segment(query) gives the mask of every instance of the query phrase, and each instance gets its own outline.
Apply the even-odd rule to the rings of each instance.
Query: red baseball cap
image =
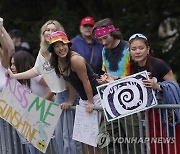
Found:
[[[90,25],[94,26],[95,22],[95,21],[92,17],[88,16],[84,18],[81,20],[80,26],[81,25],[82,26],[87,24]]]

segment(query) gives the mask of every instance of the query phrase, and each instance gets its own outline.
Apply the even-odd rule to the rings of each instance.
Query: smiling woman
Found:
[[[131,74],[146,70],[151,73],[151,76],[157,78],[156,82],[161,82],[165,80],[171,80],[176,81],[176,80],[171,69],[167,63],[160,59],[154,57],[151,50],[149,41],[146,36],[145,36],[142,34],[137,33],[137,34],[132,35],[129,40],[129,46],[131,58]],[[157,88],[160,86],[156,86],[153,88]]]
[[[71,47],[71,43],[65,33],[61,31],[57,31],[57,32],[52,33],[50,39],[50,44],[48,49],[52,54],[50,61],[52,67],[55,68],[56,73],[59,77],[62,76],[67,81],[68,81],[69,94],[70,96],[68,102],[66,103],[61,104],[62,109],[66,109],[73,105],[75,97],[76,92],[76,90],[80,97],[79,105],[83,106],[85,107],[87,112],[92,112],[95,105],[100,106],[101,106],[100,98],[99,98],[96,87],[97,86],[99,85],[96,79],[96,76],[92,70],[92,69],[88,63],[86,62],[84,58],[70,48]],[[90,149],[92,154],[93,152],[92,146]]]
[[[33,68],[32,67],[27,70],[20,70],[23,72],[16,71],[19,73],[14,74],[10,71],[9,70],[9,74],[12,78],[13,77],[22,81],[32,78],[36,77],[41,74],[51,91],[46,95],[43,97],[46,99],[51,99],[55,92],[56,93],[55,102],[58,102],[60,105],[64,100],[68,99],[68,91],[66,88],[65,82],[63,78],[61,76],[60,78],[56,75],[55,71],[50,65],[49,60],[51,56],[51,54],[47,49],[49,44],[50,38],[51,33],[56,31],[59,30],[64,31],[64,29],[60,23],[58,21],[54,20],[47,20],[49,21],[45,22],[41,28],[40,34],[41,40],[40,44],[40,48],[35,64]],[[69,112],[63,111],[57,125],[56,124],[55,133],[55,138],[53,138],[54,142],[54,146],[57,153],[73,153],[81,153],[81,144],[78,142],[75,147],[75,141],[73,141],[71,137],[72,135],[72,131],[71,131],[73,127],[70,121],[72,121],[73,117],[71,113],[72,112]],[[69,143],[70,142],[69,147],[63,143]],[[40,92],[43,90],[39,90],[35,92]],[[15,59],[15,63],[19,63]],[[21,62],[23,61],[25,60],[21,60]]]
[[[176,81],[176,80],[170,67],[167,63],[162,60],[154,57],[152,54],[149,41],[145,35],[141,34],[138,33],[133,35],[129,38],[129,42],[130,48],[129,46],[131,58],[131,74],[137,73],[145,70],[149,72],[150,78],[149,80],[143,80],[145,86],[154,90],[163,92],[159,83],[159,82],[168,81]],[[150,109],[149,112],[149,116],[150,136],[151,138],[156,137],[166,137],[161,135],[162,131],[165,132],[165,125],[161,126],[159,111],[158,109]],[[166,147],[167,145],[166,146],[162,145],[159,143],[151,143],[151,153],[162,153],[162,149],[166,154],[167,149],[165,148],[163,149],[160,147]],[[171,146],[171,150],[174,149],[174,145],[172,143]],[[170,152],[173,153],[175,152]]]
[[[70,45],[71,47],[71,42],[69,41],[67,36],[64,32],[60,31],[58,31],[53,33],[52,32],[51,37],[50,44],[48,48],[49,52],[53,53],[52,54],[50,62],[53,68],[55,68],[56,74],[59,76],[63,76],[65,80],[66,80],[71,83],[70,89],[69,89],[72,94],[73,97],[75,97],[75,90],[78,92],[82,100],[86,100],[87,102],[86,110],[87,112],[91,112],[93,110],[94,104],[93,96],[97,95],[97,92],[96,87],[98,84],[97,80],[96,82],[96,77],[94,73],[90,67],[86,62],[84,58],[75,52],[71,50]],[[65,105],[66,104],[63,105],[65,108],[72,105],[73,104],[72,100],[69,100],[69,103]]]

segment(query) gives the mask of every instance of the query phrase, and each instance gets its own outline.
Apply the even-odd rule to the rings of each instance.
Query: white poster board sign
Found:
[[[31,92],[28,88],[22,85],[16,80],[12,78],[7,78],[7,81],[5,87],[2,92],[1,94],[0,103],[0,117],[7,121],[9,123],[19,132],[35,147],[41,151],[45,153],[49,143],[52,136],[60,115],[62,111],[57,103],[51,102],[33,94]]]
[[[151,88],[146,88],[144,85],[142,80],[147,79],[149,79],[147,72],[148,71],[142,71],[144,72],[137,73],[112,82],[107,84],[101,85],[97,87],[98,93],[101,99],[102,104],[105,115],[107,119],[107,121],[111,121],[120,118],[139,112],[150,108],[156,105],[157,105],[157,101],[153,91]]]
[[[81,105],[76,105],[75,121],[74,124],[73,135],[73,139],[92,146],[97,147],[97,143],[96,141],[99,130],[98,117],[98,112],[93,110],[91,113],[89,113],[85,111],[85,107],[79,106]]]

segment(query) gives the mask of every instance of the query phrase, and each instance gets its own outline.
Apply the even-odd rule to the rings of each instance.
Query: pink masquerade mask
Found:
[[[104,35],[109,34],[114,31],[119,29],[117,28],[115,28],[114,25],[108,25],[110,26],[103,27],[99,27],[94,30],[94,36],[96,37],[100,37]]]

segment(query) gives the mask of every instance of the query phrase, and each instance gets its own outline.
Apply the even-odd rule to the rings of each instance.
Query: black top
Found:
[[[63,74],[63,78],[67,81],[71,83],[72,85],[76,90],[80,96],[82,100],[87,100],[87,96],[84,89],[83,85],[76,72],[75,72],[71,70],[70,74],[68,75],[70,76],[64,76]],[[99,85],[96,79],[97,76],[96,75],[92,70],[92,68],[88,65],[90,64],[86,63],[86,67],[89,80],[92,88],[93,93],[93,97],[94,96],[98,93],[96,87],[97,86]]]
[[[171,69],[169,65],[164,61],[160,59],[152,57],[151,57],[148,62],[149,63],[149,67],[147,69],[147,66],[142,67],[138,66],[137,65],[137,69],[135,73],[140,72],[146,70],[149,72],[151,72],[152,76],[153,77],[157,78],[157,82],[161,82],[164,81],[163,78]]]

